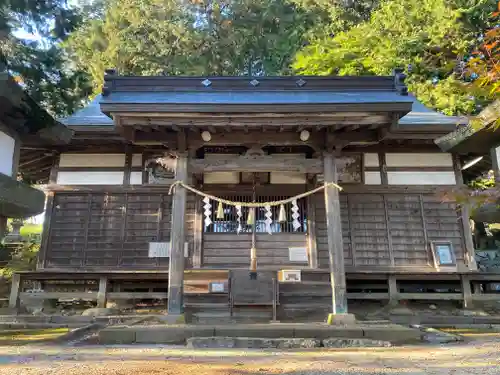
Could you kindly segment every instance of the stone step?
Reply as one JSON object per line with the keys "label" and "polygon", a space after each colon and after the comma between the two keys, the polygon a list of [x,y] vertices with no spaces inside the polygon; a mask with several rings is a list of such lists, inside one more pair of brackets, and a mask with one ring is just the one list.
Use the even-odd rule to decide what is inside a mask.
{"label": "stone step", "polygon": [[[323,340],[336,338],[349,339],[366,339],[378,341],[388,341],[394,344],[405,344],[421,342],[423,333],[419,330],[392,324],[382,325],[370,325],[332,326],[324,324],[293,324],[283,323],[261,324],[242,324],[236,323],[224,324],[218,321],[212,324],[196,325],[166,325],[144,326],[115,326],[103,329],[99,333],[99,342],[103,344],[129,344],[133,343],[154,344],[186,344],[187,339],[194,337],[253,338],[279,339],[286,338],[301,338]],[[342,345],[336,342],[329,345]],[[348,345],[354,345],[353,341]]]}
{"label": "stone step", "polygon": [[12,322],[14,323],[0,323],[0,330],[5,329],[3,330],[16,329],[40,329],[63,328],[78,328],[86,326],[88,324],[80,323],[18,323]]}
{"label": "stone step", "polygon": [[311,338],[274,338],[224,337],[191,337],[186,340],[186,346],[189,348],[229,348],[254,349],[266,349],[271,348],[280,349],[303,348],[311,348],[326,347],[330,348],[367,347],[389,347],[393,345],[388,341],[379,340],[348,338],[331,338],[322,340]]}

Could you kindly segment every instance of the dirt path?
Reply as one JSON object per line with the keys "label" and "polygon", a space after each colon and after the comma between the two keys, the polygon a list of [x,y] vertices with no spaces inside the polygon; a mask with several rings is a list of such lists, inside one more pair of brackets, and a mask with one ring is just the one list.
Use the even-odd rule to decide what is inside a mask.
{"label": "dirt path", "polygon": [[42,346],[0,347],[0,374],[14,374],[47,375],[51,374],[78,375],[146,375],[157,374],[176,375],[180,374],[199,375],[252,375],[281,374],[296,375],[351,374],[369,375],[376,374],[429,374],[444,375],[479,374],[483,375],[500,374],[500,335],[482,335],[467,343],[439,346],[420,346],[393,348],[295,351],[257,350],[193,350],[176,347],[148,346],[107,347],[95,346],[71,347]]}

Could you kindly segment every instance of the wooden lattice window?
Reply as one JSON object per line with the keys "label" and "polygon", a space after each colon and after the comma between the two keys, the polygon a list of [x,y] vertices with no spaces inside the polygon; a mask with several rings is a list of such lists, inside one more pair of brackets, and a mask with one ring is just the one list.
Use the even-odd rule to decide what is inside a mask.
{"label": "wooden lattice window", "polygon": [[[305,198],[297,201],[299,209],[299,221],[301,225],[296,231],[293,227],[292,208],[292,203],[285,204],[286,222],[278,222],[280,206],[271,206],[273,224],[271,224],[271,233],[307,233],[307,208]],[[211,200],[211,216],[212,224],[204,228],[204,233],[237,233],[238,224],[237,219],[236,209],[231,206],[224,205],[224,219],[217,219],[218,202]],[[265,208],[261,207],[256,209],[255,233],[267,233],[265,222]],[[242,229],[240,233],[252,233],[254,226],[246,223],[251,208],[242,207],[242,212],[241,223]],[[289,197],[287,196],[257,196],[256,202],[265,202],[281,200]],[[252,202],[251,196],[229,196],[224,198],[228,200],[243,202]]]}

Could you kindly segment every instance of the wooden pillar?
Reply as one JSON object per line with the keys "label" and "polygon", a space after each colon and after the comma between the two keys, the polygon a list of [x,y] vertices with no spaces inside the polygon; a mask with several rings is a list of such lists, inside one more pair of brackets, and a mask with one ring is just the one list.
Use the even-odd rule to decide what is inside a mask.
{"label": "wooden pillar", "polygon": [[496,183],[500,183],[500,146],[493,148],[490,150],[490,154],[492,163],[492,168],[494,175],[495,181]]}
{"label": "wooden pillar", "polygon": [[132,163],[133,153],[129,151],[126,153],[124,170],[123,181],[123,186],[129,186],[130,184],[130,180],[132,167]]}
{"label": "wooden pillar", "polygon": [[107,292],[108,280],[106,276],[101,276],[99,282],[99,288],[97,298],[97,307],[100,308],[105,308],[107,303]]}
{"label": "wooden pillar", "polygon": [[316,207],[314,199],[314,196],[309,196],[307,199],[307,226],[308,236],[309,260],[309,264],[310,268],[314,269],[318,269],[318,256],[317,252],[316,231],[316,225],[315,227],[316,219]]}
{"label": "wooden pillar", "polygon": [[[169,315],[182,315],[184,311],[183,304],[184,259],[185,225],[186,191],[184,187],[177,185],[173,194],[172,209],[171,230],[168,287],[168,299],[167,310]],[[175,180],[187,183],[187,172],[188,158],[187,153],[181,153],[177,156],[175,175]]]}
{"label": "wooden pillar", "polygon": [[[53,215],[54,205],[54,200],[55,198],[53,190],[46,193],[46,198],[44,216],[44,220],[42,232],[42,237],[39,251],[37,257],[37,261],[36,268],[37,270],[45,268],[46,259],[48,252],[48,248],[50,245],[50,238],[51,220]],[[60,155],[54,157],[53,165],[50,172],[49,179],[49,184],[56,184],[59,167]]]}
{"label": "wooden pillar", "polygon": [[193,268],[201,268],[203,263],[202,261],[203,259],[202,251],[203,247],[203,220],[202,205],[202,201],[201,197],[197,196],[195,198],[195,209],[194,232],[194,240],[193,263]]}
{"label": "wooden pillar", "polygon": [[472,308],[472,293],[470,280],[468,276],[466,275],[462,275],[461,280],[462,287],[463,301],[463,307],[466,308]]}
{"label": "wooden pillar", "polygon": [[397,305],[399,301],[399,290],[397,286],[397,280],[395,275],[389,275],[388,280],[389,301],[390,305]]}
{"label": "wooden pillar", "polygon": [[[343,314],[347,313],[346,283],[344,263],[343,244],[341,222],[339,195],[339,190],[333,186],[325,187],[325,201],[327,230],[330,271],[330,276],[332,288],[332,314]],[[337,183],[337,172],[334,153],[324,153],[324,183]]]}
{"label": "wooden pillar", "polygon": [[[463,243],[465,247],[464,256],[468,269],[472,271],[477,271],[477,265],[475,259],[475,252],[470,223],[470,216],[469,209],[466,204],[461,204],[460,211],[461,231],[463,235]],[[461,168],[461,164],[458,155],[454,155],[454,167],[456,183],[458,186],[462,186],[464,184],[463,179]]]}
{"label": "wooden pillar", "polygon": [[0,216],[0,242],[1,242],[6,233],[7,229],[7,217]]}
{"label": "wooden pillar", "polygon": [[21,275],[17,273],[12,274],[11,287],[9,302],[9,308],[18,310],[20,302],[19,298],[19,294],[21,290],[22,282]]}

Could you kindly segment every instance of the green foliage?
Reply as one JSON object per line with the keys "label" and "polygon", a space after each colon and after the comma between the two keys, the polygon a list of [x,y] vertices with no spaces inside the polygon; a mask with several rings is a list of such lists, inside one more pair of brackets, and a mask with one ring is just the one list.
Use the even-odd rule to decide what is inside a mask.
{"label": "green foliage", "polygon": [[[500,97],[500,25],[495,25],[488,30],[481,39],[481,42],[472,54],[472,58],[468,61],[466,74],[471,80],[468,89],[478,94],[490,97],[494,99]],[[499,5],[499,11],[492,14],[492,19],[498,20],[500,15],[500,2]]]}
{"label": "green foliage", "polygon": [[[66,6],[66,0],[7,0],[6,4],[0,5],[0,72],[6,70],[11,73],[33,99],[53,114],[62,115],[70,113],[80,104],[81,98],[89,94],[88,78],[86,74],[73,69],[64,52],[59,45],[78,23],[81,17],[77,11]],[[34,38],[19,37],[13,32],[21,30],[33,34]]]}
{"label": "green foliage", "polygon": [[317,15],[315,26],[309,36],[314,40],[316,33],[323,35],[334,35],[340,32],[345,31],[363,22],[368,21],[373,10],[379,6],[381,0],[293,0],[294,3],[298,5],[303,9],[309,11],[314,11]]}
{"label": "green foliage", "polygon": [[491,188],[495,186],[495,182],[494,175],[493,171],[489,171],[487,175],[479,177],[469,183],[469,186],[474,189],[481,190],[485,190]]}
{"label": "green foliage", "polygon": [[0,276],[6,279],[10,279],[13,272],[22,271],[35,270],[37,257],[40,246],[40,243],[26,242],[18,247],[12,254],[11,258],[5,266],[6,267],[0,268]]}
{"label": "green foliage", "polygon": [[114,67],[122,74],[145,75],[257,75],[287,74],[293,55],[302,44],[306,31],[313,25],[314,15],[282,0],[194,1],[190,3],[176,0],[107,0],[102,17],[91,18],[80,28],[72,34],[66,45],[78,67],[91,75],[96,93],[101,87],[105,68]]}
{"label": "green foliage", "polygon": [[464,114],[476,111],[478,104],[483,104],[487,98],[474,97],[463,87],[461,72],[457,72],[457,68],[474,45],[478,34],[487,23],[479,14],[487,13],[496,7],[496,1],[484,0],[451,1],[445,0],[386,0],[381,3],[380,7],[372,12],[370,19],[332,37],[325,35],[298,53],[293,66],[296,71],[303,74],[326,75],[388,75],[395,67],[407,67],[409,89],[425,104],[438,109],[447,114]]}

